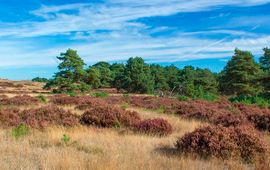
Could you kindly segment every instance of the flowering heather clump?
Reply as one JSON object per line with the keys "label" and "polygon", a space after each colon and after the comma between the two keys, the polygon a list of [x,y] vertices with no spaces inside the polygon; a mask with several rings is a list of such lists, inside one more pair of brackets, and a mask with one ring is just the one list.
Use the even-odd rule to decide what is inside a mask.
{"label": "flowering heather clump", "polygon": [[49,106],[45,106],[35,109],[24,110],[21,114],[22,121],[28,126],[35,128],[43,128],[48,126],[49,125],[54,125],[65,126],[69,127],[70,126],[74,126],[78,124],[79,123],[78,118],[79,117],[75,115],[70,112],[56,106],[52,105],[47,105]]}
{"label": "flowering heather clump", "polygon": [[9,97],[6,95],[2,95],[4,94],[0,95],[0,99],[7,98]]}
{"label": "flowering heather clump", "polygon": [[270,110],[265,108],[260,108],[256,106],[249,106],[242,104],[235,104],[235,108],[236,106],[241,112],[245,117],[246,115],[247,120],[253,124],[257,129],[261,130],[265,130],[270,131]]}
{"label": "flowering heather clump", "polygon": [[134,126],[134,130],[139,132],[149,134],[151,135],[164,136],[168,135],[172,133],[172,127],[170,123],[166,120],[162,119],[146,119],[148,120],[144,120],[138,123]]}
{"label": "flowering heather clump", "polygon": [[3,127],[10,127],[19,125],[21,121],[20,116],[20,111],[19,109],[9,108],[11,109],[7,108],[9,109],[1,109],[0,112],[0,126]]}
{"label": "flowering heather clump", "polygon": [[38,103],[39,103],[39,99],[37,98],[32,97],[28,95],[23,95],[21,96],[17,96],[10,98],[4,98],[0,99],[0,103],[3,105],[15,105],[19,106],[24,105],[34,105]]}
{"label": "flowering heather clump", "polygon": [[175,112],[175,108],[179,105],[180,102],[176,99],[167,98],[155,97],[151,97],[147,96],[147,97],[134,96],[129,98],[128,102],[131,106],[144,108],[157,110],[162,108],[164,112],[169,113],[173,113]]}
{"label": "flowering heather clump", "polygon": [[85,96],[78,96],[74,97],[63,95],[56,95],[52,97],[51,96],[50,102],[51,100],[51,103],[59,105],[80,105],[76,108],[82,110],[89,108],[87,107],[89,107],[101,105],[108,104],[102,99],[93,97]]}
{"label": "flowering heather clump", "polygon": [[199,100],[196,101],[185,102],[181,102],[178,106],[176,113],[184,117],[189,118],[193,118],[205,120],[209,120],[214,116],[222,114],[228,114],[232,112],[229,109],[229,105],[223,103],[215,102],[210,102]]}
{"label": "flowering heather clump", "polygon": [[270,131],[270,113],[266,113],[264,114],[249,114],[247,117],[247,118],[250,122],[254,124],[255,127],[259,130],[263,130]]}
{"label": "flowering heather clump", "polygon": [[73,97],[65,95],[55,95],[51,97],[50,98],[50,102],[54,104],[61,105],[69,105],[78,104],[80,103],[80,99],[77,97]]}
{"label": "flowering heather clump", "polygon": [[90,109],[94,107],[104,106],[108,104],[103,100],[98,98],[92,98],[90,99],[86,100],[88,101],[83,102],[81,102],[85,104],[81,104],[75,107],[75,109],[81,110],[85,110]]}
{"label": "flowering heather clump", "polygon": [[197,154],[201,156],[206,157],[213,156],[223,158],[239,157],[246,161],[251,161],[258,158],[262,158],[266,152],[266,146],[263,141],[260,140],[260,136],[256,133],[254,129],[248,126],[242,126],[234,128],[232,127],[228,128],[220,126],[206,126],[208,127],[199,128],[192,132],[185,135],[176,142],[176,146],[178,150],[182,153],[190,153]]}
{"label": "flowering heather clump", "polygon": [[140,118],[137,112],[126,111],[120,108],[107,105],[108,106],[104,105],[105,106],[94,107],[88,110],[82,115],[81,120],[82,124],[89,125],[93,125],[101,127],[109,127],[122,126],[120,125],[127,126],[131,126],[135,124],[139,121],[140,121]]}
{"label": "flowering heather clump", "polygon": [[122,96],[110,96],[102,99],[109,104],[114,105],[119,105],[125,103],[127,103],[128,99],[127,99]]}
{"label": "flowering heather clump", "polygon": [[217,115],[212,118],[211,117],[211,122],[216,125],[220,125],[226,127],[232,127],[230,126],[234,127],[242,125],[249,124],[249,123],[245,116],[241,114],[229,113],[225,114],[223,114]]}

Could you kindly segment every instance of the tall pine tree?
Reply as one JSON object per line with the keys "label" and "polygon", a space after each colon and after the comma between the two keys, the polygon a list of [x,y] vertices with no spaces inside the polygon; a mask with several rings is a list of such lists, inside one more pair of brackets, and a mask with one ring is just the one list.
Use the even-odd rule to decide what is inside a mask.
{"label": "tall pine tree", "polygon": [[224,94],[233,95],[255,95],[261,92],[262,89],[258,80],[262,73],[260,67],[254,60],[253,56],[250,52],[246,51],[242,51],[238,49],[235,49],[235,54],[227,64],[223,71],[222,71],[220,79],[220,86],[221,90]]}

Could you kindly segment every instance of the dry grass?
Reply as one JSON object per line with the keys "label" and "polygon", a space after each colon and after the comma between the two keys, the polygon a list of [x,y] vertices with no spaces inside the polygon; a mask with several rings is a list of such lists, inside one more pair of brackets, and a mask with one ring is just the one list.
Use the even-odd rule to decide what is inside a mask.
{"label": "dry grass", "polygon": [[[79,127],[70,129],[66,129],[59,127],[51,127],[42,132],[40,131],[34,131],[28,136],[23,139],[16,140],[11,137],[9,130],[1,130],[0,137],[1,138],[0,145],[0,159],[1,169],[61,169],[65,170],[70,169],[154,169],[189,169],[193,170],[200,169],[244,169],[245,165],[237,162],[229,161],[224,162],[220,160],[213,159],[209,160],[204,160],[181,156],[173,155],[172,148],[176,137],[171,136],[167,138],[161,138],[130,134],[123,134],[116,130],[108,129],[102,129]],[[63,134],[67,134],[72,138],[71,144],[66,146],[61,143],[61,138]]]}
{"label": "dry grass", "polygon": [[[146,111],[135,109],[140,113],[143,118],[161,117],[169,121],[174,126],[174,133],[168,137],[161,138],[143,135],[135,134],[118,129],[100,129],[92,127],[77,127],[68,129],[60,127],[50,127],[43,131],[33,130],[30,135],[22,139],[16,140],[10,135],[10,130],[0,130],[0,161],[1,169],[55,169],[59,170],[80,169],[121,169],[147,169],[151,170],[164,169],[188,169],[192,170],[203,169],[207,170],[226,169],[245,169],[246,165],[233,160],[223,161],[215,159],[205,160],[195,158],[176,155],[174,152],[174,144],[177,138],[185,133],[193,130],[197,127],[206,125],[204,123],[192,120],[184,120],[172,115],[163,115],[150,111]],[[61,141],[63,134],[67,134],[71,137],[71,141],[69,145],[65,146]]]}
{"label": "dry grass", "polygon": [[[255,169],[250,165],[246,165],[236,160],[221,160],[213,158],[208,160],[197,158],[190,156],[176,155],[174,145],[178,138],[198,127],[207,125],[207,123],[194,120],[181,119],[179,116],[162,114],[155,111],[132,108],[128,109],[138,111],[143,119],[152,118],[163,118],[169,121],[173,127],[173,134],[167,137],[162,138],[133,133],[124,129],[100,129],[92,127],[82,127],[84,126],[70,128],[56,127],[50,127],[43,130],[32,130],[28,136],[18,139],[13,138],[11,134],[11,129],[0,129],[0,169],[17,170],[17,169],[30,170],[40,169],[43,170],[82,170],[86,169],[109,170],[124,170],[128,169],[133,170],[147,169],[152,170],[167,169],[165,170],[177,169],[200,170],[235,169],[239,170],[244,169]],[[6,94],[11,97],[17,95],[15,90],[20,90],[24,91],[29,95],[35,96],[39,94],[31,91],[41,91],[42,84],[33,84],[30,82],[14,82],[25,85],[19,89],[9,88],[15,92]],[[74,110],[74,106],[62,106],[66,110],[70,110],[77,115],[81,115],[83,111]],[[61,140],[64,133],[71,137],[71,141],[65,145]],[[39,106],[22,106],[20,110],[38,107]],[[45,104],[39,104],[40,107]]]}

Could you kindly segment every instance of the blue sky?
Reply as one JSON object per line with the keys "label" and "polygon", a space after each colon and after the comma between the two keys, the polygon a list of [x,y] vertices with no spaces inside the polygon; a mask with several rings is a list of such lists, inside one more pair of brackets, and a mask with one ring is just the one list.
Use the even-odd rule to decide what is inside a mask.
{"label": "blue sky", "polygon": [[128,0],[44,0],[9,0],[0,2],[0,77],[12,79],[30,79],[35,76],[50,77],[56,70],[58,62],[55,57],[68,48],[77,49],[80,55],[89,65],[99,61],[113,62],[122,61],[134,56],[141,56],[149,63],[159,63],[165,65],[172,63],[180,67],[188,64],[199,67],[208,68],[214,71],[220,71],[224,66],[236,47],[250,51],[258,58],[262,53],[262,48],[270,45],[270,0],[188,0],[138,0],[134,1]]}

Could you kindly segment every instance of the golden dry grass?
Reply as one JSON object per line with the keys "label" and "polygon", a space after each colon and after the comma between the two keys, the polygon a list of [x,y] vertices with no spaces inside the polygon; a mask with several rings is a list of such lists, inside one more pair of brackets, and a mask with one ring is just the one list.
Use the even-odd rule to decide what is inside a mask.
{"label": "golden dry grass", "polygon": [[[127,130],[121,129],[100,129],[92,127],[85,127],[81,126],[72,128],[52,127],[42,130],[32,130],[28,136],[16,140],[11,134],[11,129],[0,129],[0,170],[15,170],[19,169],[26,170],[84,170],[88,169],[101,170],[156,170],[162,169],[167,170],[175,169],[192,170],[202,170],[255,169],[250,165],[246,165],[236,160],[221,160],[213,158],[206,160],[189,156],[183,156],[175,154],[174,144],[178,138],[198,127],[207,125],[207,123],[194,120],[190,120],[182,119],[175,115],[170,115],[162,114],[156,111],[146,110],[135,108],[129,108],[127,109],[137,111],[143,119],[152,118],[163,118],[169,121],[173,127],[173,132],[170,136],[161,138],[152,136],[148,136],[140,134],[135,134]],[[35,90],[40,91],[43,84],[32,84],[28,82],[14,82],[21,83],[25,86],[18,90],[24,90],[30,95],[36,96],[39,93],[31,93]],[[76,114],[81,115],[83,112],[74,109],[74,106],[64,106],[63,108],[71,111]],[[66,146],[60,139],[66,134],[71,137],[71,141]],[[10,90],[14,90],[14,94],[8,92],[7,96],[16,96],[16,89],[8,88]],[[27,109],[39,106],[26,106],[19,109]]]}
{"label": "golden dry grass", "polygon": [[[0,137],[1,137],[0,146],[0,161],[1,169],[83,169],[154,169],[189,169],[193,170],[200,169],[244,169],[246,166],[238,162],[230,161],[224,162],[216,159],[204,160],[181,156],[172,154],[173,145],[175,141],[175,137],[171,136],[166,138],[162,138],[126,133],[121,133],[117,130],[80,127],[69,129],[58,127],[52,127],[42,131],[32,131],[31,134],[23,139],[16,140],[11,137],[10,130],[1,130]],[[71,144],[66,146],[60,142],[63,134],[68,134],[71,138]]]}
{"label": "golden dry grass", "polygon": [[[153,111],[147,111],[132,108],[140,113],[143,118],[161,117],[166,119],[174,126],[174,133],[167,137],[162,138],[137,134],[121,129],[100,129],[92,127],[77,127],[73,128],[53,127],[48,128],[42,131],[38,130],[32,130],[30,135],[16,141],[11,135],[11,130],[0,129],[0,169],[53,169],[57,170],[90,169],[96,169],[105,170],[118,169],[122,170],[131,169],[147,169],[151,170],[166,169],[187,169],[194,170],[201,169],[205,170],[228,169],[244,169],[248,166],[236,161],[224,161],[216,159],[204,160],[196,158],[177,155],[174,152],[174,144],[177,138],[181,136],[185,133],[193,130],[197,127],[207,125],[204,123],[193,120],[185,120],[173,115],[160,114]],[[64,145],[61,139],[64,133],[71,137],[71,141],[68,145]]]}

